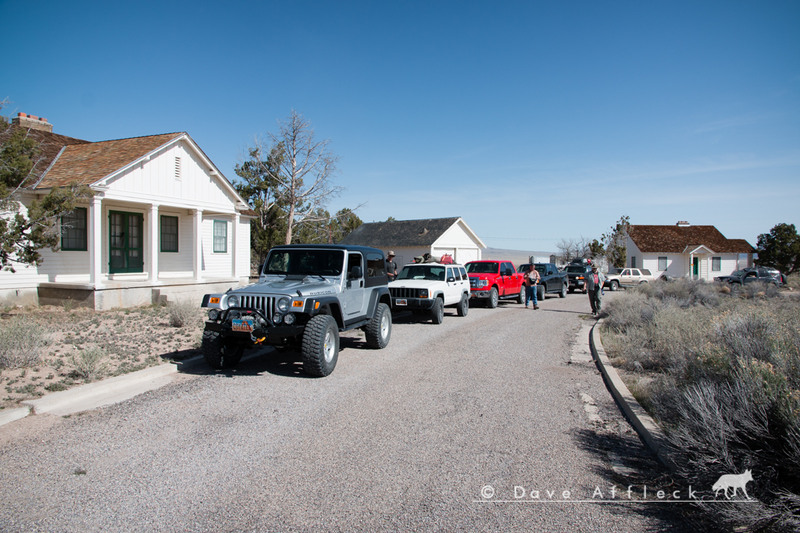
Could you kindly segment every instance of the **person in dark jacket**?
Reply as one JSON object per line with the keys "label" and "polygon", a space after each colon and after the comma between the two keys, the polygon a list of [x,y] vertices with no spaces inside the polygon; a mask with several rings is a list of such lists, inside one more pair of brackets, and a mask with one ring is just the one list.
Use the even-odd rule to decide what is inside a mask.
{"label": "person in dark jacket", "polygon": [[592,315],[595,316],[599,314],[601,307],[601,292],[605,281],[605,277],[598,269],[597,264],[592,264],[591,272],[586,278],[585,286],[587,290],[592,311]]}

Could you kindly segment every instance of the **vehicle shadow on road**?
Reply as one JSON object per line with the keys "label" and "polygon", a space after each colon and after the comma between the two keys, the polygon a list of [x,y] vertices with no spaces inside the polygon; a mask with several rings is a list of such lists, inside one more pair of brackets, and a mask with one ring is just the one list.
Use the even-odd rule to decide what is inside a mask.
{"label": "vehicle shadow on road", "polygon": [[[596,429],[578,429],[573,437],[579,447],[595,456],[597,460],[594,464],[593,471],[607,481],[606,485],[595,488],[603,493],[597,499],[613,501],[604,503],[617,514],[623,515],[634,513],[658,522],[653,530],[662,531],[693,532],[699,530],[713,531],[712,524],[701,524],[700,512],[689,503],[680,503],[672,505],[661,505],[664,501],[648,504],[629,501],[627,490],[630,488],[632,492],[631,500],[642,500],[645,485],[648,491],[645,499],[656,500],[657,491],[662,490],[669,495],[678,490],[685,497],[688,487],[678,485],[668,471],[644,445],[637,435],[625,436]],[[615,487],[616,495],[611,497],[611,486]]]}
{"label": "vehicle shadow on road", "polygon": [[314,379],[303,372],[301,353],[295,351],[281,350],[271,347],[259,347],[245,351],[244,357],[234,368],[218,370],[211,368],[201,357],[190,360],[178,362],[178,372],[193,375],[216,375],[228,377],[241,376],[255,376],[267,373],[279,376]]}

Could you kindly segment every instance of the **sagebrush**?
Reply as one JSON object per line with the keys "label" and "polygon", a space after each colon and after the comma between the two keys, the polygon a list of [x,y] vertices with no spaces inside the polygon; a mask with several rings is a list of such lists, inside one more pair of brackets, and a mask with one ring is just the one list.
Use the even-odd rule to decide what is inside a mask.
{"label": "sagebrush", "polygon": [[15,317],[0,321],[0,369],[11,368],[23,368],[32,366],[39,362],[45,349],[49,342],[49,334],[44,326],[34,321],[30,321],[22,317]]}
{"label": "sagebrush", "polygon": [[672,461],[680,478],[710,487],[721,474],[752,470],[757,486],[752,492],[757,503],[704,506],[723,527],[756,530],[790,531],[800,528],[800,299],[795,294],[755,283],[733,291],[726,285],[687,280],[653,283],[621,295],[606,306],[603,341],[617,365],[648,377],[636,384],[637,393],[665,430],[670,441]]}

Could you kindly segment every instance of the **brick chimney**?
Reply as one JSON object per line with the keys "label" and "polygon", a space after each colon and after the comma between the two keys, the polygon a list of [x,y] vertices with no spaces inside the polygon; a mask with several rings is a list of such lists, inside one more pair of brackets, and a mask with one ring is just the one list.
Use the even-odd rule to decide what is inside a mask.
{"label": "brick chimney", "polygon": [[41,118],[33,115],[29,115],[25,113],[19,112],[17,117],[12,118],[12,123],[21,127],[49,132],[53,132],[53,125],[49,123],[46,118]]}

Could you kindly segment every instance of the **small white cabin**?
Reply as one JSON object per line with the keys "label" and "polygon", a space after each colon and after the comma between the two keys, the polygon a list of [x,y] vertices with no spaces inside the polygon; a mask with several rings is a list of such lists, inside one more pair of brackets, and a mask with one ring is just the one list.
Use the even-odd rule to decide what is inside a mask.
{"label": "small white cabin", "polygon": [[744,239],[728,239],[713,226],[707,225],[692,226],[687,222],[680,222],[674,226],[648,225],[631,225],[628,231],[626,251],[627,257],[626,266],[633,268],[642,268],[650,270],[654,276],[687,277],[709,281],[713,281],[714,277],[728,275],[739,269],[752,266],[755,249]]}
{"label": "small white cabin", "polygon": [[43,261],[39,266],[16,267],[16,272],[0,271],[0,304],[61,304],[66,301],[100,310],[163,302],[167,300],[196,299],[198,303],[205,292],[223,291],[247,282],[250,270],[250,212],[247,204],[230,183],[187,133],[173,133],[98,142],[88,142],[51,133],[52,126],[40,119],[20,114],[11,127],[24,128],[41,143],[43,157],[34,168],[39,178],[33,187],[25,191],[19,207],[24,211],[29,200],[46,195],[52,188],[86,184],[94,195],[61,220],[61,242],[59,251],[41,250]]}

